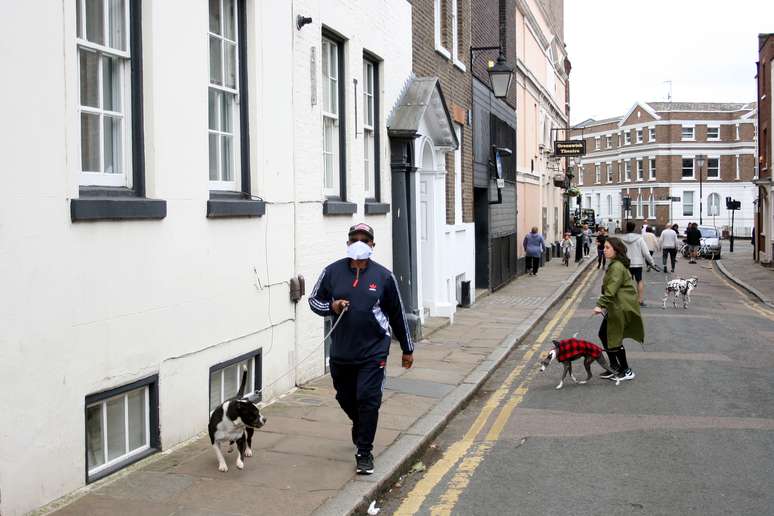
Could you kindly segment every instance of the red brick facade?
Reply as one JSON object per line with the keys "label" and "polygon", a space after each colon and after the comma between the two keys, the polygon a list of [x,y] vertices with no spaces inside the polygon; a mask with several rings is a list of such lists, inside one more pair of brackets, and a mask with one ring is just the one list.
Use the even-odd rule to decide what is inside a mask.
{"label": "red brick facade", "polygon": [[[419,77],[438,77],[449,109],[452,115],[456,113],[459,122],[459,114],[467,114],[471,107],[471,76],[469,70],[463,71],[450,59],[435,49],[435,0],[412,0],[413,61],[414,73]],[[462,133],[461,171],[463,222],[473,222],[473,177],[472,154],[472,130],[465,118]],[[457,60],[467,66],[471,37],[471,0],[456,0],[458,40]],[[454,224],[455,173],[454,152],[449,152],[446,157],[446,219],[449,224]],[[440,0],[441,12],[441,34],[440,41],[444,48],[452,52],[452,25],[453,21],[452,0]]]}

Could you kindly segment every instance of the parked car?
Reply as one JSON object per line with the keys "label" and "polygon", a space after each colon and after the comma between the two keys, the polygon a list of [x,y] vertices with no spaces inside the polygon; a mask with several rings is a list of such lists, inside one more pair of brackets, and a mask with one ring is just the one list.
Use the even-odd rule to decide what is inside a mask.
{"label": "parked car", "polygon": [[707,250],[706,249],[707,254],[712,256],[715,259],[719,259],[721,255],[720,233],[716,227],[712,226],[698,226],[702,237],[701,242],[703,246],[706,246]]}

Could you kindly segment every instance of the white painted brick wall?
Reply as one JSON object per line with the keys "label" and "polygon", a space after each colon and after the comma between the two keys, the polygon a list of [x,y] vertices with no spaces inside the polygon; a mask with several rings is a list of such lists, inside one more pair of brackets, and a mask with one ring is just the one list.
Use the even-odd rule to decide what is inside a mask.
{"label": "white painted brick wall", "polygon": [[[307,294],[311,291],[323,267],[345,255],[347,231],[352,224],[363,220],[374,227],[376,244],[374,259],[387,267],[392,265],[391,215],[364,216],[362,116],[362,57],[364,48],[383,59],[381,67],[381,183],[382,201],[390,203],[390,187],[389,149],[385,121],[411,71],[411,8],[408,2],[391,0],[300,0],[295,2],[294,14],[312,17],[314,21],[295,33],[294,76],[294,125],[297,212],[296,217],[297,252],[296,265],[298,273],[304,275],[307,281]],[[357,203],[357,214],[350,216],[322,216],[323,191],[322,136],[321,30],[323,26],[346,38],[344,84],[346,88],[347,136],[347,196],[349,201]],[[310,355],[314,357],[299,365],[297,381],[301,383],[320,375],[324,369],[322,340],[323,320],[309,309],[305,299],[298,307],[297,318],[298,357],[303,358]],[[311,106],[310,75],[310,50],[314,46],[317,50],[316,82],[318,105]],[[355,135],[353,78],[357,78],[358,130],[361,134]]]}

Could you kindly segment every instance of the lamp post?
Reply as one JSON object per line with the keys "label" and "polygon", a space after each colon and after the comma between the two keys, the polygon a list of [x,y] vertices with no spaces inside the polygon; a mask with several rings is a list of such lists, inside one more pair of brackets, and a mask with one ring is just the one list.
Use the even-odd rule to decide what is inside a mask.
{"label": "lamp post", "polygon": [[470,62],[471,70],[473,67],[473,53],[476,52],[491,50],[498,50],[499,54],[496,63],[488,67],[487,71],[490,81],[490,85],[496,98],[506,98],[513,76],[513,67],[508,64],[500,46],[487,46],[485,47],[470,47]]}
{"label": "lamp post", "polygon": [[702,225],[703,221],[703,177],[702,170],[704,166],[706,158],[705,156],[700,154],[695,157],[696,165],[699,170],[700,201],[699,225]]}

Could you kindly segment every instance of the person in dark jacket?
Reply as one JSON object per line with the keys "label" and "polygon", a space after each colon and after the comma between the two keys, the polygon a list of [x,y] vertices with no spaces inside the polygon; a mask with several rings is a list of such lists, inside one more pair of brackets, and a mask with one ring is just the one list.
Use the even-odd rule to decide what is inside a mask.
{"label": "person in dark jacket", "polygon": [[332,316],[335,327],[331,334],[330,369],[337,401],[352,422],[352,442],[357,446],[356,469],[357,474],[371,474],[374,470],[372,451],[385,377],[385,367],[392,335],[398,340],[402,349],[402,367],[409,369],[413,364],[414,346],[405,316],[397,282],[391,271],[370,259],[374,245],[374,231],[368,224],[360,223],[351,227],[348,235],[347,256],[327,266],[322,272],[309,298],[309,304],[312,311],[321,316]]}
{"label": "person in dark jacket", "polygon": [[600,228],[596,237],[597,253],[597,269],[601,269],[606,270],[606,258],[604,252],[604,245],[608,237],[606,228]]}
{"label": "person in dark jacket", "polygon": [[696,260],[701,243],[701,233],[699,229],[697,223],[692,223],[689,227],[686,232],[686,243],[689,247],[690,254],[690,258],[689,263],[694,264],[696,263]]}
{"label": "person in dark jacket", "polygon": [[538,233],[538,227],[532,227],[530,233],[524,236],[523,247],[526,254],[526,268],[529,274],[533,276],[537,274],[540,263],[541,256],[545,251],[545,244],[542,235]]}

